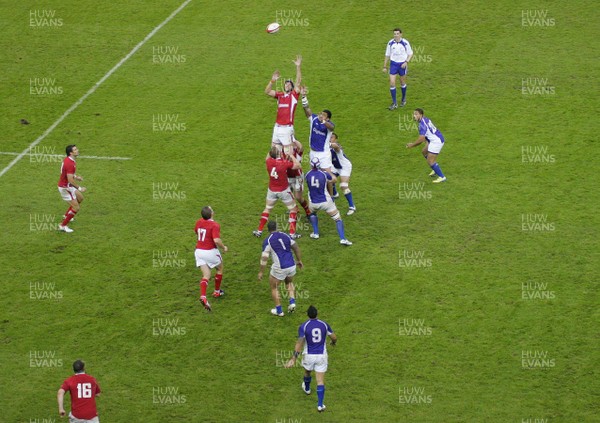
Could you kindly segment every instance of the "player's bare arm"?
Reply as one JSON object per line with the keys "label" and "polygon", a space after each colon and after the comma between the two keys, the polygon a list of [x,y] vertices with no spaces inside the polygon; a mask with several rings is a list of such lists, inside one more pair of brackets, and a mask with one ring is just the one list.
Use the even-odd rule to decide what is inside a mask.
{"label": "player's bare arm", "polygon": [[306,96],[307,96],[308,89],[304,86],[300,88],[300,93],[302,96],[302,103],[305,114],[308,119],[312,116],[312,111],[309,106],[308,100]]}
{"label": "player's bare arm", "polygon": [[258,279],[260,282],[263,278],[264,271],[266,266],[268,262],[269,254],[264,252],[261,254],[260,265],[260,269],[258,275]]}
{"label": "player's bare arm", "polygon": [[383,70],[383,72],[387,72],[387,66],[389,62],[390,56],[385,56]]}
{"label": "player's bare arm", "polygon": [[228,250],[229,249],[225,246],[220,238],[216,238],[215,237],[214,242],[219,248],[223,250],[223,252],[227,252]]}
{"label": "player's bare arm", "polygon": [[402,68],[406,68],[408,63],[408,61],[409,63],[411,59],[413,55],[414,54],[409,54],[411,55],[408,55],[406,60],[401,66]]}
{"label": "player's bare arm", "polygon": [[293,143],[294,145],[297,149],[300,154],[304,153],[303,152],[303,147],[302,143],[295,139],[294,138]]}
{"label": "player's bare arm", "polygon": [[291,246],[293,252],[296,258],[296,263],[298,267],[298,268],[302,269],[304,266],[301,259],[301,253],[299,248],[297,244],[295,244]]}
{"label": "player's bare arm", "polygon": [[299,337],[296,343],[294,352],[292,358],[286,363],[285,368],[289,368],[294,366],[295,363],[297,358],[301,353],[303,349],[304,345],[304,337]]}
{"label": "player's bare arm", "polygon": [[406,144],[406,148],[412,148],[426,141],[426,137],[424,135],[420,135],[418,139],[415,142]]}
{"label": "player's bare arm", "polygon": [[295,61],[294,59],[294,63],[296,66],[296,79],[295,86],[294,90],[298,93],[300,92],[299,86],[301,85],[301,67],[302,57],[301,55],[297,55]]}
{"label": "player's bare arm", "polygon": [[338,154],[341,150],[341,148],[340,144],[333,142],[331,143],[330,144],[331,149],[332,147]]}
{"label": "player's bare arm", "polygon": [[64,396],[65,392],[62,388],[58,390],[57,394],[57,398],[59,411],[59,415],[63,418],[66,414],[66,413],[64,409]]}
{"label": "player's bare arm", "polygon": [[330,346],[335,346],[337,342],[337,337],[335,333],[331,333],[329,336],[331,340]]}
{"label": "player's bare arm", "polygon": [[67,178],[69,183],[70,184],[74,187],[81,192],[85,192],[86,190],[86,188],[79,185],[74,182],[77,180],[82,180],[82,177],[81,179],[77,179],[76,175],[74,174],[67,174]]}
{"label": "player's bare arm", "polygon": [[274,98],[276,96],[276,92],[273,88],[273,86],[279,78],[280,77],[280,73],[277,69],[273,74],[271,79],[265,89],[265,93],[270,96]]}
{"label": "player's bare arm", "polygon": [[292,161],[293,165],[292,169],[295,170],[301,168],[301,163],[292,155],[287,154],[286,156],[288,160]]}

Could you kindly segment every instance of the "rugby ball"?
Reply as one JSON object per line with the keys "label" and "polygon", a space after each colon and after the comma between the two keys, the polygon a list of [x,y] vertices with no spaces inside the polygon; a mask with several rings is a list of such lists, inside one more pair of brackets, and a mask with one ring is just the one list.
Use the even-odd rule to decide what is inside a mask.
{"label": "rugby ball", "polygon": [[275,33],[279,31],[280,27],[279,23],[275,22],[270,24],[269,24],[266,29],[266,32],[269,33]]}

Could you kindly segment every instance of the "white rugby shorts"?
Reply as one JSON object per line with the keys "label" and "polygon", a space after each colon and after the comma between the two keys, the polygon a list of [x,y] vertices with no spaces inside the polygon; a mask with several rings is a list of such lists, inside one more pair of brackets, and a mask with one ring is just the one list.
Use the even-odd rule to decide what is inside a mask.
{"label": "white rugby shorts", "polygon": [[77,189],[74,187],[58,187],[58,190],[61,195],[62,199],[69,202],[77,198],[76,193]]}
{"label": "white rugby shorts", "polygon": [[327,354],[303,354],[302,365],[306,370],[311,371],[321,372],[323,373],[327,371],[328,365],[328,358]]}
{"label": "white rugby shorts", "polygon": [[222,262],[222,258],[219,250],[215,248],[210,250],[196,249],[195,252],[196,266],[199,267],[203,265],[208,265],[211,269],[219,266]]}
{"label": "white rugby shorts", "polygon": [[270,275],[274,277],[278,280],[280,281],[284,281],[287,277],[291,277],[295,276],[296,272],[296,265],[293,266],[285,269],[278,268],[280,267],[273,264],[271,267]]}
{"label": "white rugby shorts", "polygon": [[272,144],[275,145],[279,144],[284,146],[288,146],[292,144],[294,133],[294,128],[292,125],[286,126],[280,126],[277,124],[275,124],[273,132],[272,140]]}

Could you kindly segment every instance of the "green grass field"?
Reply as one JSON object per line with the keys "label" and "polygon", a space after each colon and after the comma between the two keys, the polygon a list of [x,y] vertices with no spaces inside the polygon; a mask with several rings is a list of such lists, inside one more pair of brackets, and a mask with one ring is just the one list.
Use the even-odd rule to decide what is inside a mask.
{"label": "green grass field", "polygon": [[[0,177],[1,226],[0,422],[58,422],[56,392],[79,357],[104,390],[97,402],[101,422],[594,422],[600,413],[598,271],[598,174],[599,11],[594,1],[564,2],[382,2],[213,2],[193,0],[60,122],[37,146]],[[1,93],[0,173],[22,152],[184,1],[180,0],[108,2],[62,0],[43,4],[27,1],[0,4],[3,19]],[[310,225],[302,219],[299,242],[306,268],[297,275],[299,313],[281,319],[273,318],[267,281],[257,282],[261,241],[251,236],[264,205],[267,177],[263,161],[269,146],[277,106],[262,92],[275,68],[293,78],[295,54],[303,54],[303,75],[313,110],[330,109],[343,145],[354,166],[350,185],[359,211],[343,220],[353,247],[340,247],[333,221],[321,215],[321,240],[309,239]],[[325,414],[316,412],[316,391],[308,398],[300,391],[301,368],[283,369],[309,305],[313,303],[339,336],[338,345],[329,352]],[[197,301],[200,272],[194,267],[195,221],[206,204],[213,205],[229,252],[225,254],[224,298],[213,302],[213,313],[206,313]],[[56,189],[61,159],[44,154],[60,154],[74,142],[83,156],[122,157],[130,160],[78,159],[78,170],[89,189],[70,235],[54,230],[66,208]],[[395,26],[401,26],[416,55],[408,76],[408,107],[391,112],[387,77],[382,71],[385,47]],[[449,181],[432,185],[420,149],[404,148],[419,135],[410,118],[415,107],[422,107],[447,138],[439,162]],[[306,144],[309,126],[297,110],[296,137]],[[267,35],[264,27],[278,18],[286,21],[278,34]],[[273,217],[283,222],[286,209],[278,204]],[[348,206],[342,197],[337,203],[344,216]]]}

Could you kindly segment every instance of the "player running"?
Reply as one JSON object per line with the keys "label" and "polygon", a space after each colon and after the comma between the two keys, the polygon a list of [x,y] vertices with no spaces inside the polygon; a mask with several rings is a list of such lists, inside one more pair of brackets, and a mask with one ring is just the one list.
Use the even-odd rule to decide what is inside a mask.
{"label": "player running", "polygon": [[224,292],[220,289],[223,275],[223,262],[220,251],[217,247],[221,248],[225,253],[229,249],[224,245],[220,237],[220,225],[214,221],[214,210],[209,206],[205,206],[201,212],[202,218],[197,221],[195,227],[195,231],[198,239],[195,252],[196,265],[202,270],[202,278],[200,282],[200,301],[206,310],[210,311],[213,309],[206,298],[206,293],[209,279],[211,278],[211,269],[216,268],[215,281],[215,289],[212,296],[216,298],[223,296]]}
{"label": "player running", "polygon": [[309,218],[314,231],[309,235],[312,239],[319,239],[318,218],[315,212],[322,210],[329,214],[336,223],[336,227],[340,238],[340,244],[349,246],[353,243],[345,238],[344,225],[339,212],[331,197],[329,182],[335,183],[336,178],[330,174],[319,169],[319,163],[318,159],[312,159],[311,162],[312,169],[306,174],[306,181],[308,185],[309,193],[309,199],[310,203],[309,207],[312,213]]}
{"label": "player running", "polygon": [[74,230],[68,227],[69,222],[73,219],[80,209],[80,205],[84,199],[82,194],[87,189],[74,181],[83,181],[82,177],[76,174],[76,157],[79,156],[79,151],[76,145],[68,145],[66,148],[66,157],[63,161],[61,167],[61,174],[58,183],[58,190],[64,200],[68,202],[69,207],[64,216],[64,220],[58,225],[58,230],[68,233],[70,233]]}
{"label": "player running", "polygon": [[310,373],[314,370],[316,375],[318,403],[317,410],[321,412],[325,411],[326,407],[324,403],[325,387],[324,376],[328,366],[328,359],[326,342],[328,335],[331,340],[330,346],[335,346],[337,342],[337,337],[329,324],[324,321],[317,319],[318,313],[317,309],[312,305],[307,309],[308,320],[299,326],[298,333],[298,338],[292,358],[286,363],[285,368],[293,367],[296,362],[297,357],[302,353],[303,354],[302,365],[304,369],[304,377],[301,386],[304,393],[308,395],[311,393],[310,385],[312,378]]}
{"label": "player running", "polygon": [[272,138],[272,146],[277,146],[282,149],[287,154],[292,154],[292,144],[294,133],[294,118],[299,96],[299,87],[301,83],[301,66],[302,58],[299,54],[294,61],[296,68],[296,79],[295,84],[290,78],[284,82],[284,91],[274,91],[273,86],[280,77],[280,73],[277,69],[273,74],[272,77],[265,89],[265,93],[269,96],[277,99],[277,116]]}
{"label": "player running", "polygon": [[269,218],[270,213],[279,198],[285,204],[289,211],[290,236],[294,239],[301,237],[296,232],[296,220],[298,209],[290,190],[287,175],[287,169],[298,169],[302,166],[294,156],[287,155],[285,159],[281,158],[278,148],[274,145],[269,152],[266,158],[266,166],[269,177],[269,184],[266,199],[266,204],[260,219],[258,229],[252,232],[255,237],[261,237],[263,229]]}
{"label": "player running", "polygon": [[431,182],[438,183],[445,182],[446,178],[437,162],[436,163],[437,157],[444,145],[445,140],[441,132],[436,127],[430,119],[424,116],[424,110],[418,107],[413,113],[413,119],[419,123],[419,137],[415,142],[406,144],[406,148],[412,148],[426,141],[427,142],[427,146],[423,148],[422,153],[432,170],[429,175],[432,177],[439,176]]}
{"label": "player running", "polygon": [[[294,312],[296,307],[295,296],[295,287],[293,283],[293,278],[296,273],[296,264],[299,268],[303,268],[299,246],[295,242],[290,236],[282,232],[277,231],[277,223],[273,221],[268,221],[267,228],[270,234],[263,243],[263,249],[260,262],[260,270],[258,274],[258,279],[262,280],[264,271],[270,255],[273,262],[270,273],[269,279],[272,297],[275,304],[275,308],[271,310],[271,314],[280,317],[284,316],[281,304],[278,287],[281,282],[284,282],[289,296],[288,314]],[[295,263],[292,253],[297,257]]]}
{"label": "player running", "polygon": [[[356,209],[349,186],[349,181],[352,170],[352,164],[345,154],[338,140],[337,134],[332,133],[330,147],[331,145],[331,155],[334,175],[340,179],[340,189],[348,201],[349,209],[346,215],[351,215],[355,213]],[[334,183],[333,188],[333,198],[337,198],[339,195],[336,191],[336,187]]]}

